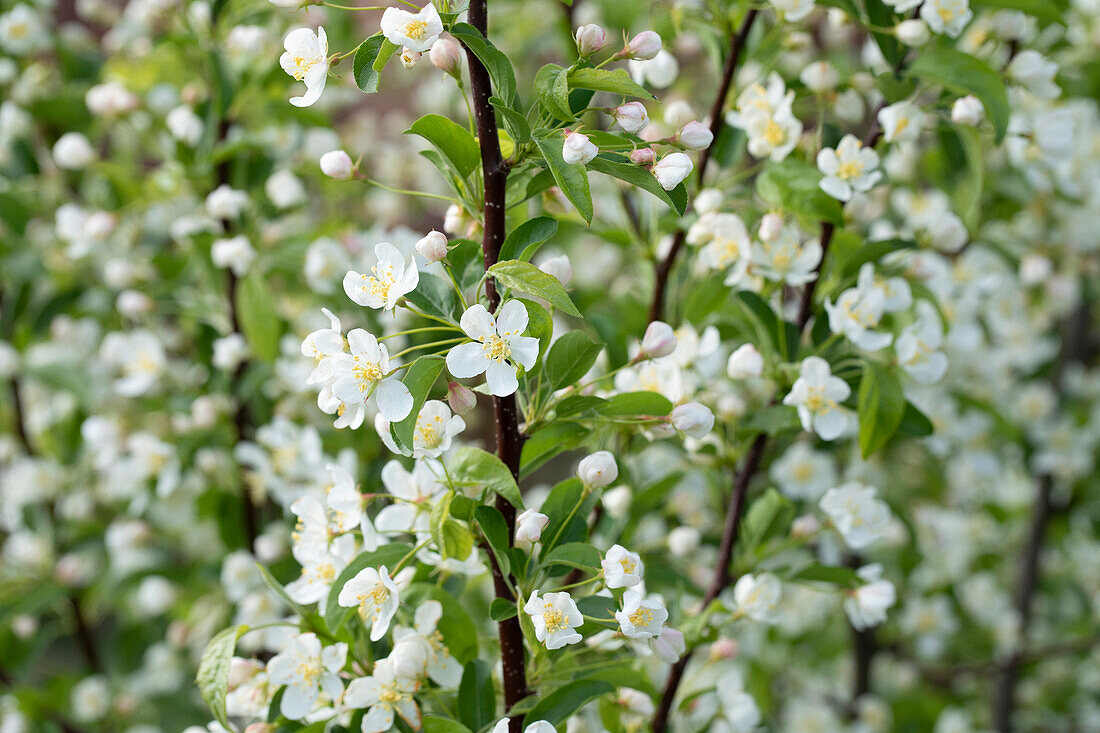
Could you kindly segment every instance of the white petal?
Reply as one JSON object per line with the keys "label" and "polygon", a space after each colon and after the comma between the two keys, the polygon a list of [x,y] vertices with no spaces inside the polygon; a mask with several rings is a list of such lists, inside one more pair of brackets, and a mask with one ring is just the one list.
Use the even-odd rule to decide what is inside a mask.
{"label": "white petal", "polygon": [[407,387],[395,377],[389,377],[379,383],[375,393],[379,412],[387,420],[394,422],[402,420],[410,414],[413,406],[413,398]]}
{"label": "white petal", "polygon": [[449,371],[455,378],[466,378],[473,377],[485,372],[491,362],[485,356],[483,346],[479,343],[473,342],[459,345],[451,349],[446,358],[446,363]]}
{"label": "white petal", "polygon": [[515,393],[518,388],[517,372],[515,367],[507,363],[489,362],[486,377],[491,394],[498,396],[508,396]]}

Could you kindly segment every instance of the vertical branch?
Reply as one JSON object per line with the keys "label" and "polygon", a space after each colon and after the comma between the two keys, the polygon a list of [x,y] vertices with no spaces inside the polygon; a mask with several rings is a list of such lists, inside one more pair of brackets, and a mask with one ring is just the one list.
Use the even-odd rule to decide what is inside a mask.
{"label": "vertical branch", "polygon": [[[1019,634],[1022,643],[1026,638],[1031,618],[1032,602],[1039,583],[1039,563],[1052,510],[1051,501],[1053,477],[1048,473],[1038,477],[1035,500],[1027,540],[1019,561],[1019,569],[1013,601],[1020,625]],[[1090,349],[1089,338],[1090,303],[1085,293],[1086,289],[1082,283],[1082,300],[1069,322],[1063,334],[1061,353],[1052,370],[1051,379],[1060,394],[1062,373],[1066,365],[1087,360]],[[1006,660],[995,686],[992,701],[992,728],[999,733],[1007,733],[1012,730],[1012,718],[1015,705],[1015,691],[1025,654],[1019,649]]]}
{"label": "vertical branch", "polygon": [[[730,37],[730,48],[725,64],[719,88],[710,110],[710,130],[712,134],[712,141],[700,154],[698,169],[698,188],[703,189],[706,170],[724,122],[723,112],[725,104],[741,54],[758,13],[758,8],[752,8],[746,15],[738,32]],[[680,228],[675,235],[672,243],[664,259],[658,262],[656,266],[654,290],[649,312],[648,322],[662,319],[668,281],[674,262],[685,242],[686,230]]]}
{"label": "vertical branch", "polygon": [[[736,474],[727,512],[713,578],[702,604],[704,609],[735,581],[730,571],[733,550],[738,539],[740,522],[745,512],[747,491],[752,479],[759,469],[768,438],[766,433],[761,433],[753,440],[740,470]],[[653,733],[665,733],[675,696],[692,653],[690,648],[672,667],[659,705],[655,713],[652,729]],[[834,228],[830,223],[823,223],[821,231],[822,256],[813,279],[804,288],[796,326],[800,334],[805,330],[810,318],[816,284],[833,236]],[[779,394],[772,398],[772,405],[778,401]]]}
{"label": "vertical branch", "polygon": [[[508,171],[500,150],[495,111],[489,101],[492,94],[491,79],[487,70],[474,53],[467,48],[471,90],[481,156],[484,187],[483,255],[486,271],[496,263],[505,237],[505,194]],[[506,712],[527,694],[524,642],[518,616],[499,623],[505,706]],[[515,395],[493,398],[493,407],[497,455],[518,481],[523,438],[519,430],[518,411]],[[468,22],[487,37],[487,0],[471,0],[468,12]],[[495,593],[498,598],[514,601],[503,573],[490,552]],[[498,496],[496,505],[509,526],[509,541],[513,541],[515,529],[515,509],[506,501]],[[501,300],[493,278],[487,278],[485,288],[489,311],[496,310]],[[521,733],[523,716],[513,716],[509,723],[510,733]]]}

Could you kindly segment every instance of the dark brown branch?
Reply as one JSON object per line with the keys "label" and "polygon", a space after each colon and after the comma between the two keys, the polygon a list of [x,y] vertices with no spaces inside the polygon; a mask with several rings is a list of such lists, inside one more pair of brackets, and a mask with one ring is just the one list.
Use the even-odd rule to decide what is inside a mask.
{"label": "dark brown branch", "polygon": [[[484,187],[483,253],[486,271],[497,263],[506,232],[505,207],[505,194],[508,171],[500,150],[495,111],[489,101],[492,94],[491,78],[486,68],[472,51],[467,48],[471,93],[480,146]],[[527,695],[524,640],[517,616],[499,623],[505,707],[506,712]],[[521,451],[523,439],[519,429],[518,410],[515,395],[504,397],[493,397],[493,405],[497,456],[507,465],[518,483]],[[487,0],[471,0],[467,20],[487,38]],[[499,598],[515,601],[503,573],[490,552],[495,595]],[[505,499],[497,497],[496,506],[508,523],[510,543],[514,538],[515,526],[515,510]],[[501,301],[494,279],[488,278],[485,288],[489,311],[496,310]],[[509,721],[509,733],[521,733],[523,725],[523,716],[515,715]]]}
{"label": "dark brown branch", "polygon": [[[1014,607],[1020,626],[1020,637],[1025,641],[1030,623],[1033,597],[1039,588],[1039,564],[1051,512],[1051,496],[1054,479],[1049,473],[1038,478],[1034,507],[1026,543],[1021,555],[1014,598]],[[1084,359],[1087,352],[1090,315],[1090,303],[1085,295],[1086,289],[1082,287],[1082,299],[1063,331],[1062,349],[1049,377],[1057,390],[1061,394],[1062,373],[1067,365]],[[1007,733],[1012,730],[1012,718],[1015,705],[1015,692],[1023,656],[1018,652],[1007,659],[993,692],[992,705],[993,729],[999,733]]]}
{"label": "dark brown branch", "polygon": [[[700,153],[698,168],[698,190],[703,188],[706,170],[724,123],[723,113],[727,97],[730,90],[739,60],[758,13],[757,8],[752,8],[746,15],[738,32],[730,37],[730,48],[725,64],[719,88],[710,110],[710,130],[713,136],[710,145]],[[686,230],[681,228],[675,235],[672,243],[665,257],[657,263],[653,296],[650,307],[648,321],[650,322],[662,319],[668,280],[674,263],[685,242]]]}
{"label": "dark brown branch", "polygon": [[[740,523],[745,510],[747,491],[752,479],[760,467],[767,440],[767,434],[761,433],[753,440],[740,471],[736,475],[728,508],[713,579],[702,604],[704,609],[734,581],[730,571],[733,550],[737,541]],[[671,669],[662,698],[655,714],[652,729],[654,733],[664,733],[668,727],[668,722],[677,690],[692,652],[689,648]],[[807,284],[803,291],[798,320],[796,325],[800,334],[805,330],[811,316],[815,288],[832,239],[834,226],[823,222],[821,235],[822,257],[818,264],[815,278]],[[777,394],[772,401],[774,405],[778,399]]]}

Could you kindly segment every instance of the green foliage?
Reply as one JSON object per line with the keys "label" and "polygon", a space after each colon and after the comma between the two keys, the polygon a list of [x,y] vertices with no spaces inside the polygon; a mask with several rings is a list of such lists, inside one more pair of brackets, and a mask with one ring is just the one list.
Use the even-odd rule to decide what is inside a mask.
{"label": "green foliage", "polygon": [[547,301],[553,306],[570,315],[579,317],[580,313],[576,308],[562,284],[554,277],[544,272],[530,263],[517,260],[510,260],[496,263],[488,270],[501,285],[534,295]]}
{"label": "green foliage", "polygon": [[908,69],[907,74],[942,85],[956,92],[973,94],[980,99],[994,128],[996,141],[1001,142],[1007,130],[1010,110],[1004,83],[1000,76],[983,61],[943,43],[938,43],[925,48]]}
{"label": "green foliage", "polygon": [[199,665],[196,682],[203,699],[215,719],[224,726],[229,726],[226,710],[226,695],[228,690],[230,665],[237,639],[249,628],[242,625],[229,627],[216,634],[206,646]]}

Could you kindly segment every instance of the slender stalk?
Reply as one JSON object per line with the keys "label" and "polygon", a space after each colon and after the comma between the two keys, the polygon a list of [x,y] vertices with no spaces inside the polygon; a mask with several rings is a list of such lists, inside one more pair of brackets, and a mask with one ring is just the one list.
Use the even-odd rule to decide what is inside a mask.
{"label": "slender stalk", "polygon": [[[495,111],[489,101],[492,94],[492,84],[488,71],[474,53],[467,47],[472,101],[480,146],[484,192],[483,254],[487,272],[498,260],[500,250],[505,238],[506,223],[505,193],[508,171],[500,150]],[[506,712],[527,695],[524,640],[518,617],[513,617],[499,623],[505,707]],[[493,407],[497,455],[508,468],[518,482],[523,437],[519,431],[518,410],[515,394],[505,397],[493,397]],[[487,0],[471,0],[468,11],[468,22],[487,37],[488,19]],[[490,552],[495,595],[514,603],[508,580]],[[515,508],[498,496],[496,506],[508,523],[510,543],[515,539]],[[494,278],[485,279],[485,290],[489,311],[495,311],[500,302]],[[521,733],[523,721],[522,715],[515,715],[509,721],[509,733]]]}
{"label": "slender stalk", "polygon": [[[700,155],[698,167],[698,188],[702,190],[705,180],[705,173],[724,122],[723,112],[725,104],[741,54],[758,13],[758,8],[752,8],[747,13],[738,32],[730,37],[730,48],[725,64],[719,88],[710,111],[710,130],[713,137],[711,143]],[[685,242],[686,230],[680,229],[676,234],[665,258],[658,263],[656,267],[654,291],[650,307],[648,320],[652,322],[662,318],[668,281],[674,262]]]}
{"label": "slender stalk", "polygon": [[[1054,478],[1048,473],[1038,477],[1036,495],[1027,540],[1020,557],[1014,600],[1014,607],[1019,619],[1021,640],[1026,640],[1031,618],[1032,602],[1038,589],[1040,572],[1039,564],[1052,511],[1051,498]],[[1091,303],[1087,295],[1087,286],[1082,282],[1082,299],[1063,331],[1062,350],[1051,372],[1050,378],[1057,392],[1062,396],[1062,374],[1067,365],[1077,362],[1087,362],[1090,358],[1089,332]],[[1006,660],[994,688],[992,702],[993,729],[999,733],[1007,733],[1013,729],[1012,720],[1015,703],[1015,691],[1025,654],[1019,650]]]}
{"label": "slender stalk", "polygon": [[[739,526],[745,510],[747,491],[752,479],[760,467],[767,440],[767,434],[761,432],[752,442],[741,468],[736,474],[728,508],[713,579],[702,603],[704,609],[726,589],[734,580],[730,570],[732,555],[739,533]],[[668,727],[668,722],[675,696],[692,653],[689,648],[671,669],[661,701],[655,714],[652,729],[654,733],[664,733]],[[822,258],[818,265],[816,275],[804,288],[796,325],[800,334],[805,330],[811,314],[815,288],[832,238],[834,227],[828,223],[823,223],[821,234]],[[772,404],[777,402],[779,395],[773,397]]]}

